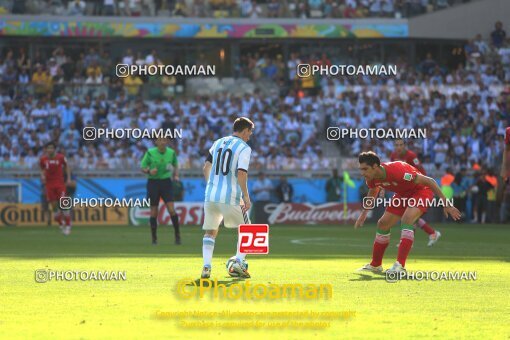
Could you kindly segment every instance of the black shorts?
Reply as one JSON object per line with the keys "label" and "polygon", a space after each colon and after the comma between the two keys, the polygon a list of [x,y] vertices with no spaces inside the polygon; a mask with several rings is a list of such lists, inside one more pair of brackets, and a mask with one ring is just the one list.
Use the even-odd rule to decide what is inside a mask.
{"label": "black shorts", "polygon": [[174,201],[172,193],[172,182],[169,178],[167,179],[148,179],[147,186],[147,197],[150,201],[150,206],[159,206],[160,197],[166,203]]}

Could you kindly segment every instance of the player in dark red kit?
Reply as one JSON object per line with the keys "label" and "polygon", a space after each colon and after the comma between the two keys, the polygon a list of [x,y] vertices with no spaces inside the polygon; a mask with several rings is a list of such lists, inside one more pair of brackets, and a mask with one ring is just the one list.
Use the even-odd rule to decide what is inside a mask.
{"label": "player in dark red kit", "polygon": [[[406,148],[405,143],[403,139],[397,139],[394,143],[394,148],[395,148],[390,157],[390,161],[402,161],[407,163],[413,166],[417,169],[424,175],[426,175],[426,172],[418,158],[416,154],[412,151]],[[427,245],[430,246],[434,245],[439,239],[441,237],[441,233],[437,231],[432,227],[421,217],[415,225],[421,228],[425,232],[429,235],[429,241]]]}
{"label": "player in dark red kit", "polygon": [[503,179],[503,182],[507,182],[506,181],[510,176],[510,127],[507,127],[505,130],[504,146],[502,162],[501,170],[500,174]]}
{"label": "player in dark red kit", "polygon": [[[359,168],[366,181],[369,190],[367,197],[375,198],[381,188],[395,193],[391,203],[377,223],[377,230],[373,248],[372,261],[360,269],[377,273],[382,272],[382,260],[390,238],[390,229],[401,220],[401,235],[397,261],[388,271],[404,271],[406,260],[414,240],[414,224],[427,210],[427,205],[421,205],[409,206],[409,198],[417,201],[428,202],[434,198],[434,194],[438,196],[444,207],[444,213],[446,217],[450,216],[455,220],[460,220],[461,212],[453,206],[448,206],[447,200],[435,180],[422,174],[414,167],[404,162],[399,161],[395,162],[381,163],[379,157],[373,152],[364,152],[359,155]],[[369,210],[363,210],[355,224],[356,229],[363,225]],[[398,200],[400,204],[394,204]]]}
{"label": "player in dark red kit", "polygon": [[51,204],[54,214],[55,219],[60,226],[61,230],[65,235],[69,235],[71,231],[71,221],[70,210],[63,210],[60,206],[60,198],[66,196],[66,186],[64,172],[65,168],[67,181],[71,182],[71,172],[64,155],[60,153],[56,153],[56,147],[55,143],[51,142],[45,146],[45,155],[42,156],[40,160],[41,174],[41,182],[45,185],[48,204]]}
{"label": "player in dark red kit", "polygon": [[503,153],[501,169],[500,173],[502,180],[498,182],[499,187],[497,191],[501,193],[502,207],[501,221],[506,223],[508,214],[508,208],[510,201],[510,126],[505,129],[504,148]]}

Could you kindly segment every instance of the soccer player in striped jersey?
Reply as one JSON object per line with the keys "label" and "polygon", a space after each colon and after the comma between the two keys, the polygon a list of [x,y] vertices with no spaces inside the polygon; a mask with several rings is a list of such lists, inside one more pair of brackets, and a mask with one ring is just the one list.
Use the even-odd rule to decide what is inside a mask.
{"label": "soccer player in striped jersey", "polygon": [[[396,139],[394,143],[395,150],[391,153],[390,160],[391,162],[398,161],[403,161],[411,165],[420,171],[424,175],[426,175],[426,172],[420,161],[415,153],[407,148],[403,139]],[[438,241],[442,234],[429,225],[423,218],[419,218],[419,220],[415,223],[415,227],[418,226],[425,232],[429,235],[429,239],[428,246],[432,246]]]}
{"label": "soccer player in striped jersey", "polygon": [[[250,224],[247,212],[251,206],[247,183],[248,177],[248,171],[252,149],[247,145],[254,128],[254,123],[244,116],[236,119],[233,125],[233,135],[221,138],[215,141],[209,151],[204,167],[204,175],[207,182],[205,194],[203,230],[206,230],[203,239],[203,259],[204,265],[201,278],[209,278],[211,274],[211,265],[215,241],[222,219],[226,228],[237,228],[241,224]],[[231,267],[237,276],[249,278],[250,276],[244,263],[245,255],[237,251],[235,264]]]}

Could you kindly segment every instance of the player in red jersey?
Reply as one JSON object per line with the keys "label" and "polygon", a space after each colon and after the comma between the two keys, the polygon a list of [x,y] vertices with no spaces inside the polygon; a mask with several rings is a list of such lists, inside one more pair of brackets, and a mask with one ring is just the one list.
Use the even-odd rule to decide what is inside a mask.
{"label": "player in red jersey", "polygon": [[[407,149],[405,143],[403,139],[396,139],[394,143],[394,150],[391,154],[390,161],[402,161],[407,163],[413,166],[419,170],[423,175],[426,175],[426,172],[418,158],[416,154],[410,150]],[[430,246],[434,245],[439,239],[441,237],[441,233],[437,231],[432,227],[422,218],[420,218],[415,225],[420,228],[429,235],[429,240],[427,245]]]}
{"label": "player in red jersey", "polygon": [[502,206],[501,211],[501,222],[506,222],[507,221],[509,202],[510,204],[510,126],[505,129],[504,147],[503,150],[503,155],[501,169],[500,173],[502,180],[497,182],[500,186],[500,187],[497,191],[501,193]]}
{"label": "player in red jersey", "polygon": [[60,198],[66,196],[66,186],[64,174],[64,168],[69,183],[71,180],[71,172],[64,155],[60,153],[56,153],[56,148],[55,143],[51,142],[46,145],[45,150],[46,154],[42,156],[40,160],[41,176],[41,180],[46,189],[47,200],[51,205],[54,212],[55,219],[60,226],[62,231],[65,235],[69,235],[71,231],[71,221],[70,210],[64,210],[60,208]]}
{"label": "player in red jersey", "polygon": [[[401,161],[384,163],[381,164],[379,157],[373,152],[364,152],[359,155],[359,168],[366,181],[369,190],[367,197],[376,198],[380,188],[394,192],[391,206],[387,207],[384,214],[377,222],[377,231],[373,247],[372,261],[360,269],[378,273],[383,271],[381,264],[386,249],[389,243],[390,229],[401,220],[401,236],[398,251],[397,262],[388,270],[395,272],[405,270],[405,263],[414,241],[414,224],[427,209],[427,205],[419,205],[409,206],[409,198],[426,203],[434,198],[434,194],[438,196],[444,207],[444,213],[446,217],[450,216],[455,220],[460,220],[461,212],[453,206],[449,206],[444,195],[435,180],[422,174],[414,167]],[[363,225],[369,210],[363,210],[355,224],[356,229]],[[398,201],[400,205],[393,203]]]}
{"label": "player in red jersey", "polygon": [[504,147],[502,163],[501,170],[500,174],[503,179],[503,182],[507,182],[506,181],[510,176],[510,126],[505,129]]}

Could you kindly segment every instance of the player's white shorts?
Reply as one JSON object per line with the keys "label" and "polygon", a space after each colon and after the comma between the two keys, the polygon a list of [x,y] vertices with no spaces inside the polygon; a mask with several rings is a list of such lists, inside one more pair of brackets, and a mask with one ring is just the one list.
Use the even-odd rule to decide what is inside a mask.
{"label": "player's white shorts", "polygon": [[237,228],[241,224],[251,224],[247,214],[242,210],[241,206],[230,205],[222,203],[214,202],[204,202],[204,219],[203,230],[217,230],[223,219],[225,227],[230,228]]}

